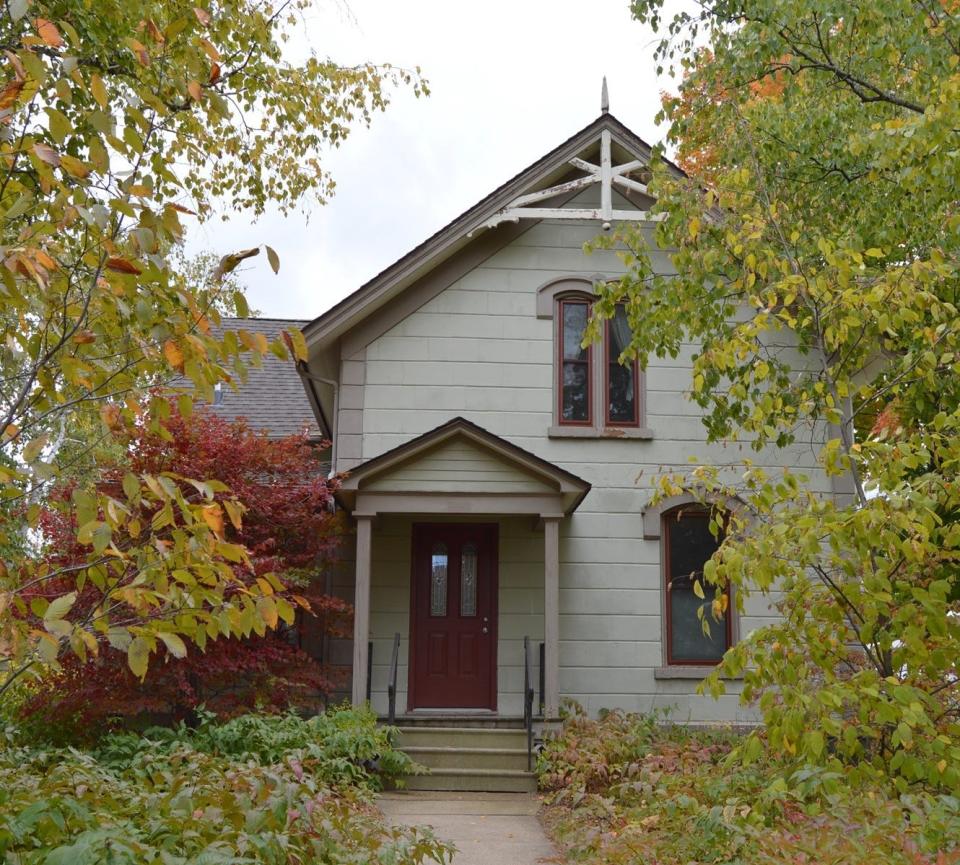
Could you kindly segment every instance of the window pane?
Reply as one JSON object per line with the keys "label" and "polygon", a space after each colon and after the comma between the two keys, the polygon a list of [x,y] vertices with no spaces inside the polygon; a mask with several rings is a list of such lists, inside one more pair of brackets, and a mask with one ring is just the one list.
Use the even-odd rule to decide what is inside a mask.
{"label": "window pane", "polygon": [[574,361],[564,361],[562,375],[562,421],[581,421],[585,422],[589,420],[589,363]]}
{"label": "window pane", "polygon": [[588,305],[584,303],[574,303],[566,302],[562,304],[563,316],[563,359],[568,360],[587,360],[587,350],[581,346],[588,319]]}
{"label": "window pane", "polygon": [[630,341],[630,332],[624,307],[618,306],[614,317],[609,321],[607,329],[608,380],[608,420],[614,423],[637,423],[636,387],[636,363],[630,360],[623,366],[619,361],[619,357]]}
{"label": "window pane", "polygon": [[[703,566],[717,548],[718,543],[711,533],[707,515],[694,513],[680,516],[679,520],[676,514],[666,515],[670,569],[668,586],[671,632],[670,661],[715,661],[720,659],[727,648],[726,621],[713,619],[711,604],[718,591],[717,587],[703,583]],[[703,626],[697,612],[702,606],[705,610],[704,614],[709,625],[709,635],[703,634]],[[699,599],[693,591],[693,582],[700,579],[706,599]]]}
{"label": "window pane", "polygon": [[472,542],[463,546],[461,557],[461,579],[460,594],[461,616],[466,617],[476,616],[477,610],[477,548]]}
{"label": "window pane", "polygon": [[434,545],[431,557],[431,583],[430,616],[445,616],[447,611],[447,591],[448,561],[447,546],[441,542]]}

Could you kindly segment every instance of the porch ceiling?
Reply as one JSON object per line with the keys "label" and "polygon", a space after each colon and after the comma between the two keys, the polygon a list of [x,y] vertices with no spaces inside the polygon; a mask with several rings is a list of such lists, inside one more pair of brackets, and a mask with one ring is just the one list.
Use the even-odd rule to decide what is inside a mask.
{"label": "porch ceiling", "polygon": [[480,514],[527,514],[558,517],[573,512],[590,490],[590,484],[573,474],[499,437],[458,416],[441,426],[354,468],[344,480],[337,495],[339,503],[354,514],[374,515],[380,513]]}

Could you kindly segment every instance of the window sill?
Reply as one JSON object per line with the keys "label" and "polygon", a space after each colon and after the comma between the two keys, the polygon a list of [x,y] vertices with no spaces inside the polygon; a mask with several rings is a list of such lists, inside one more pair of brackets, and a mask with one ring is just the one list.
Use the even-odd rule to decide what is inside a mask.
{"label": "window sill", "polygon": [[548,430],[548,437],[554,439],[619,439],[650,440],[654,439],[654,431],[649,428],[628,427],[616,428],[618,427],[604,428],[553,425]]}
{"label": "window sill", "polygon": [[[716,666],[677,665],[655,668],[654,673],[655,680],[701,680],[716,670]],[[726,680],[740,680],[743,676],[721,676]]]}

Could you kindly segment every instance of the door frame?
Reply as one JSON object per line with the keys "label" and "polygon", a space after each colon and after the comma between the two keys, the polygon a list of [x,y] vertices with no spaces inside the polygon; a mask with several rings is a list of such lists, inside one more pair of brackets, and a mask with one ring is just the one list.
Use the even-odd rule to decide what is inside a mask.
{"label": "door frame", "polygon": [[[444,522],[415,522],[411,523],[410,578],[410,601],[408,638],[407,711],[416,711],[416,642],[417,637],[415,625],[417,605],[419,597],[416,569],[417,533],[455,526],[478,526],[490,530],[492,539],[492,559],[490,567],[491,580],[490,605],[490,682],[487,697],[487,705],[471,709],[453,708],[450,712],[462,712],[466,714],[479,709],[496,712],[498,708],[498,670],[497,665],[499,630],[498,602],[499,598],[499,522],[448,521]],[[443,707],[419,707],[425,711],[442,711]]]}

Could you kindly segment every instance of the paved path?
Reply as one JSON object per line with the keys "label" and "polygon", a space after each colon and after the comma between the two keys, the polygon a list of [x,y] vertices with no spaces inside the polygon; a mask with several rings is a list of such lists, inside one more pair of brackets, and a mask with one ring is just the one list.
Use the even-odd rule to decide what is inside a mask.
{"label": "paved path", "polygon": [[545,834],[536,815],[539,809],[539,801],[536,795],[523,793],[472,793],[403,791],[383,794],[377,802],[388,820],[395,824],[431,825],[438,837],[454,843],[458,850],[453,859],[453,865],[534,865],[563,862]]}

